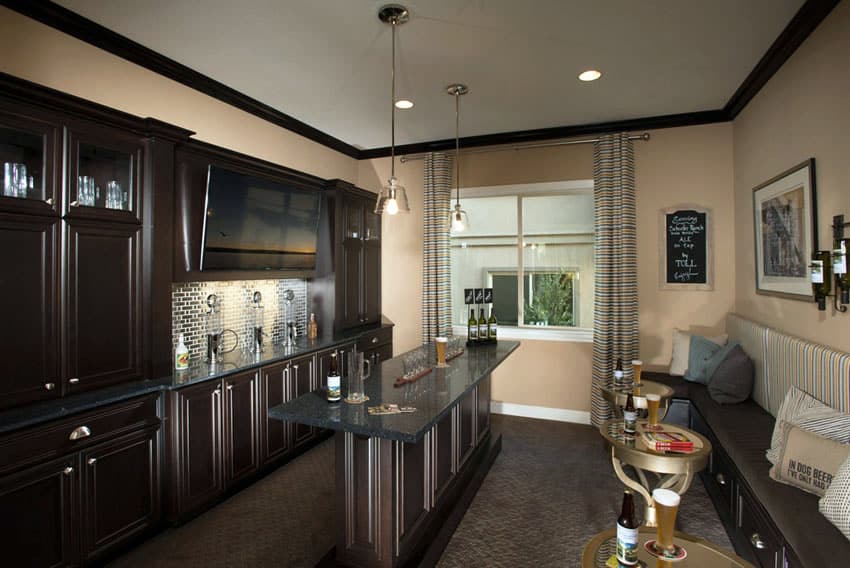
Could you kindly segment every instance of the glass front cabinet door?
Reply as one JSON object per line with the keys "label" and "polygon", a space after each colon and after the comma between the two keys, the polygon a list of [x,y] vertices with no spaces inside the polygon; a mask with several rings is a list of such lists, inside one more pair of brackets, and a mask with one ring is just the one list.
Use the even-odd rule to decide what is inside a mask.
{"label": "glass front cabinet door", "polygon": [[3,182],[0,188],[0,211],[53,215],[58,211],[55,192],[56,154],[61,128],[56,124],[20,113],[12,114],[0,111],[0,164],[3,170]]}
{"label": "glass front cabinet door", "polygon": [[140,221],[140,196],[143,147],[141,139],[130,133],[104,127],[85,124],[68,125],[66,130],[67,162],[67,199],[66,214],[70,216],[126,221]]}

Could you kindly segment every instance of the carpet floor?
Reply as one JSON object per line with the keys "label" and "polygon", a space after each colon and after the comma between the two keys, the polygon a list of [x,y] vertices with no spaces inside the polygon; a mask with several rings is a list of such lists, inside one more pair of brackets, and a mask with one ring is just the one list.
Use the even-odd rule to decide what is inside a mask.
{"label": "carpet floor", "polygon": [[[621,504],[623,486],[614,473],[598,432],[589,426],[493,415],[493,428],[503,434],[503,448],[439,561],[440,568],[515,567],[578,567],[584,543],[597,533],[614,526]],[[110,566],[124,568],[147,567],[217,567],[314,566],[334,544],[333,464],[333,440],[328,440],[186,524],[166,530],[113,562]],[[697,479],[683,498],[676,528],[713,542],[729,550],[733,549],[701,482]],[[642,499],[637,497],[638,509],[642,510]]]}

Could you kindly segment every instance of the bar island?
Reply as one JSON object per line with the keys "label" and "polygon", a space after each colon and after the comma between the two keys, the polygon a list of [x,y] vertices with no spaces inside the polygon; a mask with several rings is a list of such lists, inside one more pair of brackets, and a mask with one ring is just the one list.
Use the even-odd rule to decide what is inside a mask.
{"label": "bar island", "polygon": [[[497,343],[471,347],[444,368],[437,368],[414,383],[396,387],[395,380],[403,374],[401,356],[384,362],[372,370],[363,387],[369,399],[365,404],[328,403],[321,389],[269,409],[269,417],[292,423],[302,423],[335,431],[336,563],[356,567],[395,567],[416,563],[434,550],[428,548],[434,541],[441,550],[468,503],[501,448],[501,436],[491,434],[490,425],[491,372],[519,346],[519,342],[501,341]],[[412,414],[368,415],[367,408],[390,403],[417,408]],[[343,395],[348,391],[343,380]]]}

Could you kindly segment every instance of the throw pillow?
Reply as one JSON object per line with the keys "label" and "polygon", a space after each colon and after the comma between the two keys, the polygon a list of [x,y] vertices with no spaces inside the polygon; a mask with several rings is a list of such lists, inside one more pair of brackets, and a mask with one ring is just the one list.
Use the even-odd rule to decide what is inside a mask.
{"label": "throw pillow", "polygon": [[709,383],[706,371],[713,357],[721,348],[720,346],[706,338],[699,336],[691,336],[688,363],[688,368],[684,376],[684,380],[705,384]]}
{"label": "throw pillow", "polygon": [[850,457],[841,466],[823,497],[819,500],[819,511],[850,540]]}
{"label": "throw pillow", "polygon": [[844,461],[850,456],[850,445],[834,441],[813,432],[807,431],[783,421],[779,428],[785,432],[786,442],[781,451],[777,463],[770,470],[770,478],[820,496],[825,494]]}
{"label": "throw pillow", "polygon": [[708,391],[712,399],[721,404],[734,404],[742,402],[748,399],[753,388],[755,371],[754,363],[739,344],[735,343],[732,348],[709,376]]}
{"label": "throw pillow", "polygon": [[[671,363],[669,370],[669,374],[675,376],[683,376],[687,370],[690,351],[690,347],[691,335],[674,328],[673,332],[672,353]],[[728,337],[725,333],[720,336],[706,338],[721,346],[725,344]]]}
{"label": "throw pillow", "polygon": [[783,441],[779,424],[784,421],[842,443],[850,441],[850,415],[839,411],[832,408],[796,387],[790,387],[776,416],[776,424],[772,435],[771,446],[766,453],[766,457],[770,463],[776,464]]}

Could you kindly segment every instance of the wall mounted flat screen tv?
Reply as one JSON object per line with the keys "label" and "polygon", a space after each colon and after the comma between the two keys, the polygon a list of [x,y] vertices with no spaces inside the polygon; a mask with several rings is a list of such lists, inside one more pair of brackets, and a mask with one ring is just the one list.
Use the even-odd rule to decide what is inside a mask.
{"label": "wall mounted flat screen tv", "polygon": [[322,197],[321,191],[267,180],[210,165],[208,170],[201,270],[314,270],[316,265],[317,239]]}

